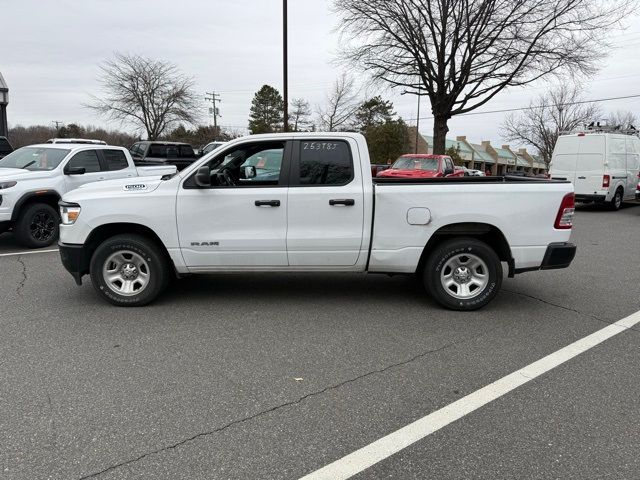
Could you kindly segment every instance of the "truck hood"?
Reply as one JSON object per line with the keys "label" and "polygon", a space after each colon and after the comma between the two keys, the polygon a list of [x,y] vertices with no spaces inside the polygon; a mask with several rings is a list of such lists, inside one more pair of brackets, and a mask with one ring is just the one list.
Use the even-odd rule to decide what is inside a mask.
{"label": "truck hood", "polygon": [[23,180],[35,180],[43,178],[50,178],[52,175],[52,171],[31,171],[23,169],[11,168],[0,168],[0,181]]}
{"label": "truck hood", "polygon": [[154,192],[163,181],[160,176],[149,176],[147,177],[136,177],[95,182],[83,185],[76,189],[64,195],[64,200],[74,202],[89,198],[108,197],[116,196],[120,197],[128,195],[134,196]]}

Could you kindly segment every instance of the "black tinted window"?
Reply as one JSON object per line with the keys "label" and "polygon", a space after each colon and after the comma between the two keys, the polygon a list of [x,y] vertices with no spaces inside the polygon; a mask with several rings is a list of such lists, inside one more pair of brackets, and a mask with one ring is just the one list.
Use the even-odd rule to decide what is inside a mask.
{"label": "black tinted window", "polygon": [[13,150],[7,139],[3,138],[0,138],[0,153],[6,154],[12,152]]}
{"label": "black tinted window", "polygon": [[111,171],[119,170],[124,169],[128,167],[128,163],[124,152],[120,150],[103,150],[103,154],[104,154],[107,165],[107,169]]}
{"label": "black tinted window", "polygon": [[299,185],[343,185],[349,183],[353,177],[353,164],[350,149],[347,143],[342,141],[301,141],[299,155]]}
{"label": "black tinted window", "polygon": [[180,157],[185,158],[195,158],[195,153],[192,147],[188,145],[184,145],[186,146],[180,146],[179,149],[180,153]]}
{"label": "black tinted window", "polygon": [[132,156],[137,157],[141,157],[144,153],[144,149],[142,145],[140,144],[135,144],[130,148],[130,152]]}
{"label": "black tinted window", "polygon": [[85,173],[98,172],[101,170],[99,160],[97,154],[95,150],[90,150],[86,151],[80,152],[73,156],[67,165],[67,167],[71,167],[75,168],[78,167],[85,168]]}

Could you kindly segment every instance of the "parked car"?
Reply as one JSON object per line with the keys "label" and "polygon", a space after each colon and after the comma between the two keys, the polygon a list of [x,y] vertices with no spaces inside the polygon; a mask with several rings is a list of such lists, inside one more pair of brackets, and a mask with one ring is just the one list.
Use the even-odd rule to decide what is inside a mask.
{"label": "parked car", "polygon": [[227,142],[216,141],[208,143],[206,146],[203,147],[199,153],[202,156],[207,154],[221,146],[225,144]]}
{"label": "parked car", "polygon": [[390,168],[392,164],[388,163],[390,164],[371,164],[371,173],[372,177],[376,177],[379,173]]}
{"label": "parked car", "polygon": [[[475,310],[489,303],[500,289],[505,261],[510,276],[532,270],[562,268],[570,265],[577,247],[569,243],[574,209],[572,184],[559,181],[486,177],[470,183],[468,178],[372,178],[367,144],[363,135],[352,133],[296,133],[256,135],[231,141],[214,154],[200,159],[175,176],[145,180],[141,189],[127,189],[128,180],[91,185],[63,195],[60,252],[62,262],[79,285],[88,273],[100,297],[118,306],[144,305],[158,297],[172,276],[211,272],[264,271],[371,272],[405,274],[418,273],[431,296],[445,307],[458,310]],[[253,176],[254,166],[228,160],[242,158],[246,162],[264,155],[280,157],[280,175],[262,181]],[[472,196],[473,202],[459,201]]]}
{"label": "parked car", "polygon": [[130,183],[133,177],[153,175],[158,178],[162,175],[177,172],[174,166],[136,168],[127,150],[119,147],[79,144],[57,144],[36,145],[20,148],[0,160],[0,233],[9,230],[13,231],[19,243],[32,248],[48,246],[57,240],[60,220],[58,213],[58,202],[63,194],[88,183],[123,178]]}
{"label": "parked car", "polygon": [[378,173],[377,177],[382,178],[426,178],[449,177],[460,177],[464,176],[464,171],[455,169],[452,159],[448,156],[444,155],[422,154],[408,154],[402,156],[396,160],[390,168]]}
{"label": "parked car", "polygon": [[136,165],[144,166],[163,165],[175,165],[179,172],[194,162],[197,158],[193,148],[190,144],[177,142],[149,141],[142,141],[134,144],[129,150],[132,157]]}
{"label": "parked car", "polygon": [[467,169],[468,176],[477,176],[482,177],[486,176],[485,173],[480,170],[474,169]]}
{"label": "parked car", "polygon": [[636,201],[640,201],[640,172],[638,175],[638,183],[636,187],[635,195]]}
{"label": "parked car", "polygon": [[45,143],[50,144],[82,144],[103,145],[107,145],[106,141],[92,139],[72,138],[54,138],[46,141]]}
{"label": "parked car", "polygon": [[13,148],[12,146],[6,137],[0,137],[0,159],[13,152]]}
{"label": "parked car", "polygon": [[612,210],[618,210],[624,201],[635,199],[635,190],[640,167],[640,138],[634,135],[606,133],[579,133],[559,137],[552,156],[549,173],[552,179],[569,180],[574,184],[576,193],[576,202],[605,204]]}

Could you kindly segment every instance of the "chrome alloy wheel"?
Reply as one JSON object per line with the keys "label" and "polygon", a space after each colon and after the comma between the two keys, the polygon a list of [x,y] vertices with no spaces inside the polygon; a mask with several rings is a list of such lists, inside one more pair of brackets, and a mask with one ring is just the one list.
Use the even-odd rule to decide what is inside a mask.
{"label": "chrome alloy wheel", "polygon": [[486,263],[476,255],[467,253],[463,253],[455,255],[447,261],[441,271],[441,282],[443,287],[447,293],[456,298],[465,300],[473,298],[479,295],[486,288],[489,278],[489,273]]}
{"label": "chrome alloy wheel", "polygon": [[142,256],[132,251],[122,250],[110,255],[104,263],[103,268],[103,278],[107,286],[114,292],[123,296],[131,296],[139,294],[146,288],[149,283],[150,277],[150,272],[148,264]]}

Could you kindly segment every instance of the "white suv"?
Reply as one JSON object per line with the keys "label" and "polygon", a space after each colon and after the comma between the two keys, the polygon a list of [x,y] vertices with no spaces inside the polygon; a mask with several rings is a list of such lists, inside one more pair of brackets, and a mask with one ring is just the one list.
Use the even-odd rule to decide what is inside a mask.
{"label": "white suv", "polygon": [[58,212],[58,202],[62,195],[87,183],[146,175],[160,175],[176,173],[175,166],[145,167],[136,168],[129,153],[125,148],[101,145],[52,143],[23,147],[0,159],[0,233],[12,229],[19,243],[31,248],[47,247],[57,240],[60,220]]}

